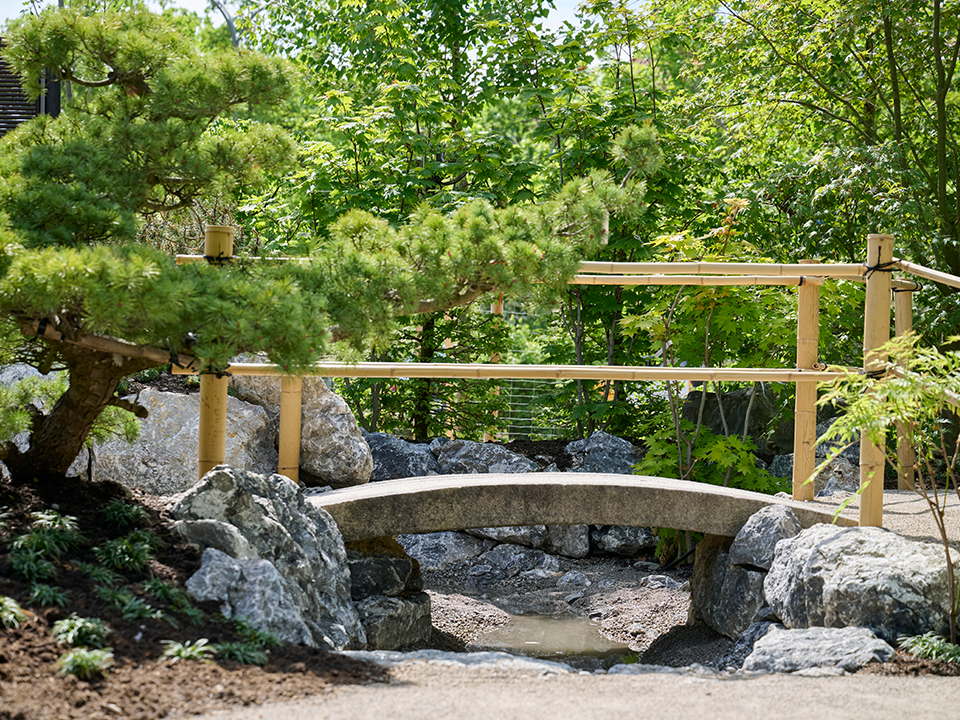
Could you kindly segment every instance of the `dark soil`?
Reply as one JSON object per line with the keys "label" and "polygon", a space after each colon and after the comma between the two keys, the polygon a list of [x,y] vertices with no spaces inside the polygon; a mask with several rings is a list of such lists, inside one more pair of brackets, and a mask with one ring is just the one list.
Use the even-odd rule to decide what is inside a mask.
{"label": "dark soil", "polygon": [[[174,711],[199,713],[227,704],[247,704],[304,697],[324,692],[331,685],[382,680],[385,676],[379,668],[335,654],[301,646],[287,645],[268,649],[268,663],[263,668],[227,662],[160,661],[165,639],[185,643],[205,638],[211,643],[241,641],[235,626],[219,616],[216,603],[199,604],[206,618],[196,626],[168,605],[143,590],[139,583],[154,576],[180,586],[200,567],[198,551],[179,542],[169,531],[169,522],[154,497],[133,495],[119,485],[67,479],[38,486],[0,483],[0,508],[7,507],[6,527],[0,534],[0,595],[11,597],[27,611],[28,620],[15,629],[0,629],[0,720],[52,718],[162,718]],[[97,563],[92,548],[128,532],[111,529],[104,521],[100,508],[117,497],[143,506],[151,516],[148,526],[164,541],[154,560],[143,573],[126,573],[115,583],[174,619],[125,619],[119,609],[97,595],[91,579],[72,565],[76,561]],[[65,608],[45,607],[29,601],[31,586],[13,573],[9,561],[10,540],[28,530],[32,512],[51,508],[77,518],[85,540],[82,546],[56,563],[56,576],[45,582],[69,593]],[[68,648],[58,645],[50,633],[53,623],[74,613],[81,617],[102,619],[112,630],[105,643],[113,650],[115,666],[103,677],[91,682],[78,681],[75,676],[57,677],[55,662]]]}

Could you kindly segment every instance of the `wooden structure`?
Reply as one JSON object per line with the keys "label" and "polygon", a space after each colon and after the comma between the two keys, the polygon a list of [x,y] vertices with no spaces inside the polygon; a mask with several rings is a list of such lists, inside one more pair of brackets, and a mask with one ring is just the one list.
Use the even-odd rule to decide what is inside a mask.
{"label": "wooden structure", "polygon": [[[905,332],[912,327],[910,294],[919,289],[918,283],[892,279],[894,269],[960,288],[960,278],[894,259],[892,235],[868,235],[867,260],[861,264],[820,264],[816,259],[793,264],[727,263],[620,263],[584,262],[571,284],[646,285],[775,285],[798,287],[797,355],[796,368],[708,368],[514,365],[496,364],[345,363],[323,362],[313,365],[311,375],[355,377],[433,377],[437,378],[651,380],[796,382],[793,491],[793,500],[813,500],[812,475],[815,467],[817,382],[841,379],[855,370],[825,367],[818,362],[819,310],[819,287],[826,278],[866,282],[862,372],[878,372],[885,360],[878,350],[890,337],[891,291],[897,289],[897,332]],[[234,375],[271,375],[282,376],[279,473],[298,480],[301,378],[287,376],[276,366],[255,363],[230,365],[225,372]],[[226,429],[226,376],[202,375],[201,380],[200,476],[224,460],[224,440]],[[862,493],[860,525],[883,526],[883,452],[864,434],[861,439],[860,474]],[[232,229],[208,227],[204,258],[221,262],[232,258]],[[907,467],[913,466],[909,450],[901,440],[901,462]],[[912,476],[901,472],[900,487],[912,488]],[[178,263],[201,261],[199,256],[178,256]],[[195,370],[174,368],[174,373],[189,374]]]}

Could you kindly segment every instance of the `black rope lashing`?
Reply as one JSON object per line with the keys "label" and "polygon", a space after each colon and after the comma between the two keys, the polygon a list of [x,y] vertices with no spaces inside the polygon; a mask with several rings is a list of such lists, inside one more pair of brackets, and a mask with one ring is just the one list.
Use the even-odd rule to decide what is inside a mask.
{"label": "black rope lashing", "polygon": [[865,371],[865,375],[868,379],[875,380],[880,380],[885,378],[887,373],[886,369],[881,369],[877,370],[869,370]]}
{"label": "black rope lashing", "polygon": [[903,287],[894,287],[891,292],[898,293],[905,292],[910,293],[923,291],[923,285],[918,282],[914,282],[915,287],[911,288]]}
{"label": "black rope lashing", "polygon": [[233,256],[226,256],[222,251],[215,256],[205,255],[204,254],[203,259],[212,264],[221,265],[221,266],[229,263],[233,261]]}
{"label": "black rope lashing", "polygon": [[885,263],[881,263],[871,266],[866,266],[867,271],[864,276],[864,277],[869,279],[874,272],[885,272],[892,273],[898,266],[898,261],[894,260]]}
{"label": "black rope lashing", "polygon": [[42,318],[38,323],[37,331],[36,332],[37,336],[42,337],[45,335],[45,331],[49,324],[48,318]]}

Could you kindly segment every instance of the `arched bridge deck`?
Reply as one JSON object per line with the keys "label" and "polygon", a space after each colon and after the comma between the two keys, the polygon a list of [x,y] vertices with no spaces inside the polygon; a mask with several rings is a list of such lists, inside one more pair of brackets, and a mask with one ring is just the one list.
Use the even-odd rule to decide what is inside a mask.
{"label": "arched bridge deck", "polygon": [[[328,492],[308,499],[331,514],[347,542],[380,536],[485,527],[543,524],[591,524],[666,527],[733,537],[753,513],[768,505],[783,504],[791,507],[804,527],[833,520],[833,513],[804,503],[738,489],[657,477],[612,474],[547,472],[523,474],[478,474],[444,475],[383,481]],[[857,525],[856,521],[845,516],[837,519],[839,525]]]}

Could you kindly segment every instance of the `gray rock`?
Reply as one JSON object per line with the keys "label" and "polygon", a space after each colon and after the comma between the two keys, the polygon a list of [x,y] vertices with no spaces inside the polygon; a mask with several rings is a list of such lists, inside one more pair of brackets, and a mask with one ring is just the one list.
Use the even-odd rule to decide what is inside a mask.
{"label": "gray rock", "polygon": [[455,532],[440,532],[414,535],[402,535],[397,538],[408,554],[415,558],[424,570],[439,570],[449,565],[475,558],[491,548],[493,543]]}
{"label": "gray rock", "polygon": [[542,549],[551,554],[557,554],[573,558],[583,558],[589,556],[590,548],[589,529],[587,525],[547,525],[548,539]]}
{"label": "gray rock", "polygon": [[425,592],[407,594],[399,597],[373,596],[357,604],[358,610],[366,634],[369,647],[389,651],[428,643],[432,632],[430,597]]}
{"label": "gray rock", "polygon": [[509,578],[520,573],[539,569],[549,572],[555,572],[559,570],[559,563],[556,558],[539,550],[511,544],[501,544],[481,555],[480,559]]}
{"label": "gray rock", "polygon": [[559,587],[586,587],[592,584],[591,583],[587,576],[579,572],[571,570],[565,574],[558,580],[557,585]]}
{"label": "gray rock", "polygon": [[724,536],[707,535],[696,545],[694,569],[690,579],[691,597],[688,619],[688,624],[693,624],[703,619],[701,609],[709,603],[714,593],[714,567],[719,556],[723,553],[727,553],[732,543],[732,539]]}
{"label": "gray rock", "polygon": [[700,617],[706,624],[718,632],[732,639],[738,638],[752,624],[761,618],[760,610],[766,606],[764,595],[764,579],[765,573],[746,569],[731,562],[729,554],[722,553],[717,557],[713,570],[713,580],[710,594],[701,600],[697,610]]}
{"label": "gray rock", "polygon": [[633,467],[639,461],[634,446],[627,441],[613,436],[601,431],[597,431],[590,437],[586,439],[569,443],[566,447],[566,452],[572,457],[572,466],[569,472],[591,472],[602,473],[631,474]]}
{"label": "gray rock", "polygon": [[221,603],[221,612],[227,617],[241,617],[258,630],[270,632],[286,642],[310,645],[317,645],[314,635],[288,594],[284,580],[273,564],[266,560],[250,558],[237,559],[213,548],[207,548],[202,555],[201,568],[186,581],[186,590],[198,601],[216,601]]}
{"label": "gray rock", "polygon": [[[841,451],[840,456],[852,463],[859,464],[860,444],[858,437],[853,444],[845,448]],[[843,447],[836,439],[831,441],[819,443],[816,447],[816,456],[819,458],[824,458],[837,448]],[[816,428],[816,433],[818,440],[834,425],[835,419],[822,422],[818,422]]]}
{"label": "gray rock", "polygon": [[362,433],[372,453],[373,467],[370,481],[376,481],[410,477],[419,477],[440,474],[440,467],[430,448],[430,445],[419,443],[410,443],[386,433]]}
{"label": "gray rock", "polygon": [[701,401],[703,401],[702,425],[718,436],[726,435],[724,421],[731,435],[742,436],[749,407],[748,436],[759,446],[765,433],[773,421],[776,414],[776,408],[763,390],[758,387],[755,394],[750,386],[719,394],[722,400],[722,411],[715,392],[707,391],[704,399],[702,390],[692,390],[685,399],[681,411],[683,419],[695,424],[700,415]]}
{"label": "gray rock", "polygon": [[773,627],[783,627],[770,621],[759,621],[750,625],[721,659],[718,663],[718,667],[728,669],[741,669],[746,658],[752,653],[756,641],[762,637]]}
{"label": "gray rock", "polygon": [[202,549],[215,548],[234,558],[256,558],[260,555],[250,544],[240,531],[232,524],[218,520],[207,519],[187,521],[179,521],[173,524],[173,530],[185,541],[196,545]]}
{"label": "gray rock", "polygon": [[[362,626],[350,596],[350,579],[342,536],[328,513],[307,503],[294,482],[280,475],[263,476],[218,465],[197,485],[175,499],[170,511],[174,518],[188,522],[214,520],[234,526],[257,558],[271,562],[282,577],[285,591],[310,630],[311,644],[332,649],[361,645],[365,642]],[[232,545],[214,548],[223,552],[229,551],[235,543],[234,533],[226,533]]]}
{"label": "gray rock", "polygon": [[662,575],[651,575],[642,578],[638,581],[637,586],[642,588],[655,589],[688,590],[689,586],[688,582],[681,582],[668,576]]}
{"label": "gray rock", "polygon": [[[139,394],[139,403],[150,413],[142,422],[139,436],[132,445],[121,439],[113,439],[96,446],[96,479],[113,481],[157,495],[171,495],[183,492],[197,484],[197,453],[199,433],[199,394],[183,394],[162,392],[147,387]],[[228,396],[225,463],[233,467],[260,474],[269,474],[276,471],[278,457],[268,416],[263,409]],[[86,456],[82,453],[77,461],[81,466],[72,467],[71,472],[84,472],[86,467]]]}
{"label": "gray rock", "polygon": [[[831,461],[824,469],[819,472],[814,481],[814,495],[832,494],[836,492],[856,492],[859,488],[859,478],[858,459],[853,462],[842,456]],[[790,454],[776,456],[770,463],[770,474],[784,478],[792,479],[794,455]]]}
{"label": "gray rock", "polygon": [[874,635],[869,629],[859,627],[833,628],[817,627],[799,630],[788,630],[774,626],[754,643],[753,650],[743,663],[743,670],[751,672],[788,673],[808,670],[814,668],[834,668],[852,673],[870,662],[884,662],[895,654],[894,648]]}
{"label": "gray rock", "polygon": [[424,587],[415,561],[411,558],[382,553],[368,555],[347,549],[347,559],[351,577],[351,597],[356,600],[379,595],[395,597],[409,591],[420,591]]}
{"label": "gray rock", "polygon": [[520,473],[535,472],[539,470],[539,465],[523,456],[508,450],[497,444],[455,439],[445,443],[439,447],[437,459],[442,474],[510,473]]}
{"label": "gray rock", "polygon": [[[321,378],[304,378],[301,399],[301,438],[300,457],[301,481],[306,485],[330,485],[334,487],[346,487],[365,483],[370,479],[373,468],[372,456],[352,413],[344,400],[330,390]],[[246,401],[263,407],[271,421],[274,445],[278,428],[281,382],[278,377],[258,376],[236,376],[231,378],[231,384],[238,396]]]}
{"label": "gray rock", "polygon": [[546,525],[532,525],[530,526],[511,526],[480,528],[466,529],[467,533],[476,537],[492,540],[498,543],[506,543],[528,547],[542,549],[550,538]]}
{"label": "gray rock", "polygon": [[776,545],[780,540],[797,535],[803,528],[791,509],[784,505],[773,505],[763,508],[751,516],[738,533],[729,551],[729,562],[738,565],[745,566],[749,569],[769,570],[773,560]]}
{"label": "gray rock", "polygon": [[[880,528],[866,527],[837,527],[820,523],[778,543],[774,561],[764,583],[765,596],[771,608],[787,628],[864,626],[889,642],[895,642],[899,636],[921,634],[930,631],[944,636],[949,628],[947,611],[948,603],[947,569],[943,549],[937,545],[912,541]],[[958,553],[950,551],[955,563]]]}
{"label": "gray rock", "polygon": [[602,551],[630,557],[655,549],[659,540],[651,528],[624,526],[604,526],[590,531],[590,538],[596,548]]}

